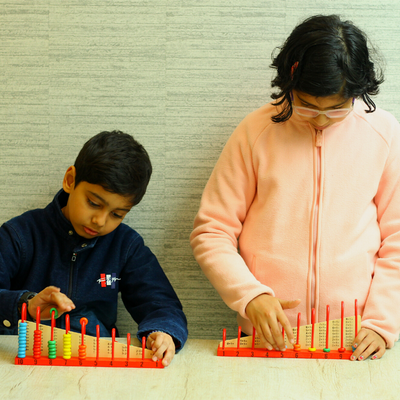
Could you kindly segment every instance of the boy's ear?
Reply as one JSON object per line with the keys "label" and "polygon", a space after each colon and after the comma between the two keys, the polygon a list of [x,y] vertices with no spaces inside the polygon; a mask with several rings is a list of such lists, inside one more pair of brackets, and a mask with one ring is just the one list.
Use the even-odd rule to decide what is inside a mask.
{"label": "boy's ear", "polygon": [[75,186],[76,169],[74,166],[70,166],[67,170],[64,177],[63,182],[63,188],[66,193],[71,193]]}

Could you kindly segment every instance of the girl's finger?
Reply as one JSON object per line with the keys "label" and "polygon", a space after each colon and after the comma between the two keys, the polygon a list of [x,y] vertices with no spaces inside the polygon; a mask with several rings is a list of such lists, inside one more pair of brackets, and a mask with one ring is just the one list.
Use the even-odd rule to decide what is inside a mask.
{"label": "girl's finger", "polygon": [[260,326],[258,330],[257,328],[256,330],[261,341],[266,348],[271,351],[276,345],[273,339],[273,337],[267,324],[266,324],[262,326]]}

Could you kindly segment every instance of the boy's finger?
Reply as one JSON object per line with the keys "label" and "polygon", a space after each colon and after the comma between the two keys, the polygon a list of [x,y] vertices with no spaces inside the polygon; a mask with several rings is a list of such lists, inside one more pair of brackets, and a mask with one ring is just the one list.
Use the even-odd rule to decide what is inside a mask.
{"label": "boy's finger", "polygon": [[152,358],[154,362],[160,359],[163,359],[165,353],[168,347],[167,346],[164,342],[162,345],[154,350],[153,349],[154,353]]}
{"label": "boy's finger", "polygon": [[75,306],[73,302],[67,296],[62,293],[58,292],[53,292],[51,295],[51,302],[52,302],[57,305],[57,309],[60,311],[66,312],[67,311],[71,311]]}
{"label": "boy's finger", "polygon": [[153,345],[155,341],[155,336],[154,338],[153,334],[149,334],[151,335],[148,335],[146,342],[146,346],[148,349],[152,349]]}
{"label": "boy's finger", "polygon": [[41,298],[44,302],[50,302],[53,293],[59,293],[61,289],[54,286],[50,286],[48,287],[47,287],[39,293],[38,294],[37,296]]}
{"label": "boy's finger", "polygon": [[165,353],[164,356],[162,363],[165,367],[169,365],[171,362],[175,354],[175,350],[174,345],[173,347],[169,347]]}
{"label": "boy's finger", "polygon": [[160,348],[164,340],[164,336],[161,334],[157,332],[156,332],[149,336],[151,336],[153,340],[150,348],[154,351],[156,351],[156,349]]}

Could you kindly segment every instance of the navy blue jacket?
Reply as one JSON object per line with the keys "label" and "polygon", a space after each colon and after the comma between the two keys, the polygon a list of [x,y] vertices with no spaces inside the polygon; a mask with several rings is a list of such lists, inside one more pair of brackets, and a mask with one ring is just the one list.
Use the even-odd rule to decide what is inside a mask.
{"label": "navy blue jacket", "polygon": [[[76,309],[70,312],[71,330],[81,332],[80,318],[84,317],[88,318],[87,334],[96,336],[96,324],[100,324],[100,335],[111,337],[111,330],[116,327],[118,292],[120,292],[124,305],[138,325],[138,339],[153,331],[164,331],[174,338],[177,348],[181,348],[187,339],[187,323],[181,304],[154,254],[144,244],[142,237],[127,225],[123,224],[107,235],[88,240],[76,234],[70,222],[66,219],[61,210],[67,204],[68,194],[61,190],[46,208],[29,211],[4,223],[0,229],[0,334],[17,334],[18,320],[17,304],[22,294],[27,291],[39,292],[50,285],[56,286],[74,302]],[[57,327],[65,328],[65,320],[63,316],[57,319]]]}

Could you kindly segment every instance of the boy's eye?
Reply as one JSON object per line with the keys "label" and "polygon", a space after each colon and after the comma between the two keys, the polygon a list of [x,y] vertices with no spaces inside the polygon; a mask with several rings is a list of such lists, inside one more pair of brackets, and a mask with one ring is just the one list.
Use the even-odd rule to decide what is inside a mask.
{"label": "boy's eye", "polygon": [[89,199],[87,200],[89,204],[89,205],[94,207],[98,207],[98,204],[97,204],[93,202]]}
{"label": "boy's eye", "polygon": [[115,213],[112,213],[114,217],[119,219],[123,219],[123,216],[118,214],[114,212]]}

